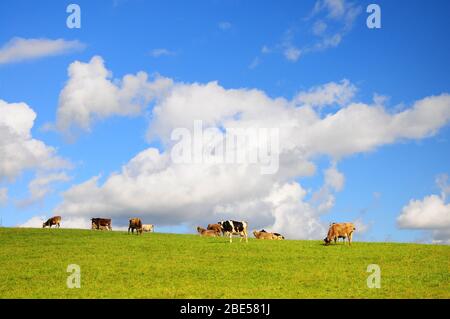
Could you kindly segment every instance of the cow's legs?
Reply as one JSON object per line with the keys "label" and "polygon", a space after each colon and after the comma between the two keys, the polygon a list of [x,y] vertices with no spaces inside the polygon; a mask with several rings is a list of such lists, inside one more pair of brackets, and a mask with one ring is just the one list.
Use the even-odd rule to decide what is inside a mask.
{"label": "cow's legs", "polygon": [[349,234],[348,238],[349,246],[351,246],[352,238],[352,234],[353,233]]}
{"label": "cow's legs", "polygon": [[229,233],[230,243],[232,243],[232,233],[231,232]]}

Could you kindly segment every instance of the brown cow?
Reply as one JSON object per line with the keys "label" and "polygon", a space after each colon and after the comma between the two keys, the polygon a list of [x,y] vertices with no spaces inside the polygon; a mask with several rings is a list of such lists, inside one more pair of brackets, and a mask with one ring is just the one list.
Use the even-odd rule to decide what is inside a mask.
{"label": "brown cow", "polygon": [[130,219],[129,220],[129,224],[128,232],[129,234],[131,228],[131,232],[134,233],[135,228],[136,229],[136,233],[137,235],[142,234],[143,230],[142,222],[140,218],[132,218]]}
{"label": "brown cow", "polygon": [[92,218],[91,221],[91,229],[102,230],[112,230],[111,221],[111,219],[101,218]]}
{"label": "brown cow", "polygon": [[276,240],[279,238],[273,233],[267,232],[263,230],[264,231],[258,231],[254,230],[253,233],[255,237],[255,238],[260,239],[272,240]]}
{"label": "brown cow", "polygon": [[[277,238],[273,238],[279,240],[284,240],[285,238],[284,236],[279,233],[273,232],[272,234]],[[262,229],[261,232],[266,232],[266,230]]]}
{"label": "brown cow", "polygon": [[333,239],[336,245],[338,238],[344,238],[344,244],[347,237],[349,245],[351,245],[353,233],[356,229],[353,223],[334,223],[332,224],[331,224],[326,238],[324,239],[325,245],[329,245]]}
{"label": "brown cow", "polygon": [[216,232],[219,237],[222,231],[222,229],[221,225],[217,224],[208,224],[207,229],[208,230],[212,230]]}
{"label": "brown cow", "polygon": [[45,223],[44,221],[42,228],[48,227],[47,226],[51,228],[53,224],[54,225],[58,228],[60,228],[61,216],[56,216],[49,218]]}
{"label": "brown cow", "polygon": [[216,231],[212,230],[205,229],[199,226],[197,228],[198,233],[202,236],[207,237],[215,237],[220,236]]}

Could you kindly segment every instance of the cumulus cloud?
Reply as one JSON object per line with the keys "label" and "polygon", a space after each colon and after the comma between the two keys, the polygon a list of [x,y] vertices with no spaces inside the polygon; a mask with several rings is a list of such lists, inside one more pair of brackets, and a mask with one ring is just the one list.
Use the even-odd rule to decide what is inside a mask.
{"label": "cumulus cloud", "polygon": [[[249,221],[251,228],[263,227],[288,234],[288,238],[322,238],[325,227],[320,221],[321,216],[331,208],[334,202],[334,194],[344,187],[345,177],[337,168],[337,161],[352,154],[370,151],[378,147],[406,139],[418,139],[431,136],[450,121],[450,96],[446,94],[424,98],[401,112],[394,113],[386,111],[383,106],[349,102],[351,94],[323,94],[327,89],[335,92],[335,87],[353,88],[349,82],[336,83],[299,93],[295,99],[271,98],[263,91],[255,89],[225,89],[216,82],[204,83],[176,83],[170,80],[171,84],[155,102],[148,134],[148,139],[161,141],[162,149],[148,148],[139,153],[118,171],[113,173],[102,182],[98,175],[63,192],[63,200],[54,211],[65,216],[74,217],[111,216],[118,225],[124,225],[129,217],[140,216],[147,222],[163,225],[193,225],[215,222],[224,218],[243,219]],[[261,175],[257,164],[200,163],[173,163],[170,152],[177,141],[171,139],[173,131],[178,128],[184,128],[194,135],[194,123],[201,119],[204,127],[226,132],[232,128],[279,128],[279,170],[273,174]],[[324,185],[315,192],[322,194],[308,198],[298,179],[315,173],[314,159],[321,154],[331,158],[331,165],[324,173]],[[317,109],[334,99],[343,105],[335,112],[322,116]],[[297,97],[310,95],[309,102],[299,101]],[[326,98],[310,98],[315,93]]]}
{"label": "cumulus cloud", "polygon": [[311,105],[319,108],[324,106],[336,104],[342,106],[348,104],[352,99],[357,91],[356,87],[352,84],[346,79],[345,79],[338,83],[332,82],[313,88],[306,92],[300,92],[295,98],[298,103]]}
{"label": "cumulus cloud", "polygon": [[148,75],[144,72],[139,72],[135,75],[127,74],[120,80],[112,79],[112,73],[105,68],[103,59],[99,56],[95,56],[87,63],[76,61],[70,65],[68,71],[69,79],[60,94],[57,115],[57,129],[62,132],[69,133],[72,128],[79,128],[85,131],[90,131],[93,122],[97,119],[102,119],[112,116],[130,116],[140,114],[150,101],[164,92],[164,90],[171,86],[172,80],[158,76],[152,81],[148,81]]}
{"label": "cumulus cloud", "polygon": [[8,189],[6,187],[2,187],[1,189],[0,187],[0,206],[6,204],[8,200]]}
{"label": "cumulus cloud", "polygon": [[23,207],[31,205],[35,203],[44,199],[46,195],[52,191],[52,184],[59,182],[66,182],[70,180],[70,177],[64,172],[59,172],[53,173],[38,174],[38,176],[29,182],[28,187],[30,195],[29,198],[24,199],[19,201],[18,204],[19,207]]}
{"label": "cumulus cloud", "polygon": [[31,131],[37,114],[25,103],[8,103],[0,99],[0,181],[4,179],[12,180],[26,170],[35,170],[50,171],[69,167],[70,165],[67,161],[58,156],[55,148],[47,145],[43,142],[32,137]]}
{"label": "cumulus cloud", "polygon": [[58,55],[81,50],[86,46],[78,41],[67,41],[63,39],[56,39],[56,40],[41,38],[43,39],[26,39],[17,37],[12,39],[0,48],[0,64],[4,64],[9,63],[35,59],[50,56]]}
{"label": "cumulus cloud", "polygon": [[319,190],[312,194],[312,202],[316,207],[317,212],[320,214],[324,214],[330,211],[330,209],[334,206],[335,202],[335,193],[341,191],[344,186],[345,178],[343,174],[337,170],[336,163],[333,163],[332,166],[325,170],[324,171],[324,184]]}
{"label": "cumulus cloud", "polygon": [[424,229],[429,229],[450,228],[450,204],[445,203],[442,197],[435,195],[425,196],[424,200],[412,200],[403,208],[402,213],[398,218],[398,223],[401,228]]}
{"label": "cumulus cloud", "polygon": [[34,216],[25,222],[21,224],[18,225],[18,227],[31,228],[41,228],[43,224],[46,220],[46,217],[44,216]]}
{"label": "cumulus cloud", "polygon": [[442,192],[440,196],[436,195],[431,195],[427,196],[421,200],[412,199],[406,206],[404,206],[401,213],[397,219],[397,223],[400,228],[411,229],[430,230],[433,238],[433,242],[440,243],[450,243],[450,204],[446,202],[446,195],[448,191],[447,175],[442,175],[437,178],[437,183]]}

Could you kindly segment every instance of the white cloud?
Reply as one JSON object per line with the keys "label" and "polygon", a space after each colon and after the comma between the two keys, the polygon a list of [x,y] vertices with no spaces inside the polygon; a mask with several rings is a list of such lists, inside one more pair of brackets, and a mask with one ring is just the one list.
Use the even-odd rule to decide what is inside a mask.
{"label": "white cloud", "polygon": [[35,59],[50,56],[58,55],[81,50],[86,46],[78,41],[67,41],[63,39],[52,40],[50,39],[26,39],[17,37],[12,39],[0,48],[0,64],[4,64],[9,63]]}
{"label": "white cloud", "polygon": [[43,223],[47,220],[45,216],[34,216],[25,222],[19,225],[18,226],[18,227],[33,228],[42,228]]}
{"label": "white cloud", "polygon": [[450,244],[450,204],[446,202],[446,197],[449,187],[447,180],[446,175],[440,175],[436,181],[441,190],[441,196],[435,195],[431,195],[427,196],[421,200],[416,200],[412,199],[407,205],[403,207],[402,212],[397,219],[397,223],[400,228],[408,229],[431,230],[433,242],[438,243],[445,243]]}
{"label": "white cloud", "polygon": [[401,228],[420,229],[438,229],[442,228],[445,229],[450,228],[450,204],[445,203],[442,197],[435,195],[425,196],[424,200],[412,200],[402,209],[402,213],[398,218],[398,223]]}
{"label": "white cloud", "polygon": [[441,174],[436,177],[436,183],[439,188],[440,188],[441,192],[441,196],[445,201],[447,197],[449,194],[450,196],[450,185],[448,182],[449,179],[447,174]]}
{"label": "white cloud", "polygon": [[0,206],[6,204],[8,200],[8,189],[6,187],[2,187],[1,189],[0,187]]}
{"label": "white cloud", "polygon": [[326,30],[327,28],[327,24],[321,20],[317,20],[313,25],[312,31],[314,35],[319,36],[323,34]]}
{"label": "white cloud", "polygon": [[[262,91],[255,89],[225,89],[216,82],[204,83],[173,83],[155,102],[148,134],[150,139],[159,139],[165,151],[149,148],[139,153],[117,172],[112,173],[102,184],[97,176],[71,188],[63,194],[63,201],[54,211],[62,215],[73,217],[111,216],[117,225],[123,225],[130,216],[141,216],[147,222],[163,225],[196,224],[205,224],[225,218],[247,219],[251,228],[264,227],[288,234],[290,238],[323,238],[324,234],[320,218],[334,203],[333,192],[342,190],[345,179],[333,163],[324,173],[325,178],[323,196],[316,195],[313,201],[305,199],[305,191],[296,180],[315,173],[314,159],[319,155],[326,155],[335,160],[357,153],[370,151],[378,147],[405,139],[418,139],[431,136],[450,121],[450,96],[446,94],[426,98],[416,102],[412,107],[397,113],[387,112],[383,106],[360,103],[345,104],[349,99],[337,94],[331,94],[332,98],[310,100],[312,105],[301,103],[296,99],[272,98]],[[192,132],[194,120],[202,120],[204,127],[227,128],[280,128],[280,170],[274,175],[261,175],[257,165],[203,164],[174,164],[170,159],[170,151],[175,142],[170,139],[172,131],[177,128],[185,128]],[[341,108],[323,118],[316,108],[334,99],[341,101]],[[335,88],[344,83],[346,87],[351,87],[350,83],[342,82],[327,87]]]}
{"label": "white cloud", "polygon": [[221,30],[225,31],[231,28],[232,26],[232,24],[231,23],[226,21],[223,21],[219,23],[218,26]]}
{"label": "white cloud", "polygon": [[37,114],[25,103],[8,103],[0,99],[0,181],[4,179],[12,180],[26,170],[36,170],[49,171],[69,167],[69,163],[57,155],[55,149],[47,145],[43,142],[32,137],[31,131]]}
{"label": "white cloud", "polygon": [[[301,57],[307,54],[325,50],[330,48],[334,48],[338,46],[346,35],[352,30],[355,20],[362,11],[361,7],[355,3],[344,0],[317,0],[311,12],[303,21],[304,25],[291,27],[284,34],[281,41],[276,47],[284,56],[289,62],[296,62]],[[297,29],[309,29],[314,39],[308,39],[302,43],[296,40]]]}
{"label": "white cloud", "polygon": [[333,163],[332,166],[325,170],[324,171],[324,184],[319,190],[312,194],[312,204],[315,205],[316,209],[319,214],[323,214],[328,213],[335,203],[335,197],[334,193],[342,190],[344,186],[345,178],[343,174],[336,169],[336,163]]}
{"label": "white cloud", "polygon": [[284,52],[283,52],[286,59],[292,62],[296,62],[300,57],[301,53],[301,50],[292,45],[288,45],[284,50]]}
{"label": "white cloud", "polygon": [[57,115],[57,129],[62,132],[69,133],[74,128],[80,128],[86,131],[90,130],[93,122],[97,119],[103,119],[114,115],[125,116],[139,115],[151,100],[156,98],[173,83],[171,80],[158,76],[149,83],[147,74],[144,72],[139,72],[135,75],[127,74],[120,80],[112,79],[111,72],[105,68],[103,59],[99,56],[95,56],[87,63],[77,61],[72,63],[69,67],[69,79],[60,94]]}
{"label": "white cloud", "polygon": [[18,204],[19,207],[23,207],[31,205],[43,199],[46,195],[52,191],[51,184],[58,182],[66,182],[70,180],[70,177],[64,172],[57,173],[52,173],[40,174],[35,178],[28,183],[28,188],[30,193],[30,197],[19,201]]}
{"label": "white cloud", "polygon": [[298,103],[311,105],[317,107],[321,107],[334,104],[337,104],[341,106],[348,104],[354,96],[357,90],[355,86],[345,79],[338,83],[332,82],[313,88],[306,92],[300,92],[295,98]]}
{"label": "white cloud", "polygon": [[336,191],[340,191],[342,190],[344,186],[345,178],[343,174],[337,170],[336,165],[333,165],[333,166],[325,170],[325,185]]}
{"label": "white cloud", "polygon": [[175,52],[169,50],[164,48],[159,48],[151,50],[150,55],[153,57],[157,58],[163,56],[174,56],[175,54]]}

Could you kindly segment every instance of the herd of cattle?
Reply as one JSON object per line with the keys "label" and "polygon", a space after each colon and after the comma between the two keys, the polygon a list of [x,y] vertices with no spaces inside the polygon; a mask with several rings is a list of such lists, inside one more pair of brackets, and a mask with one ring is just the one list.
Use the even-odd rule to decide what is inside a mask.
{"label": "herd of cattle", "polygon": [[[206,229],[199,226],[197,227],[197,231],[201,236],[208,237],[228,236],[231,244],[233,235],[237,235],[240,236],[240,242],[244,238],[247,243],[248,241],[248,223],[244,221],[225,220],[227,221],[221,221],[215,224],[208,224]],[[348,240],[349,245],[351,245],[353,233],[356,229],[353,223],[331,223],[327,235],[327,236],[324,240],[325,245],[328,245],[334,241],[335,245],[339,239]],[[134,233],[135,229],[137,234],[141,234],[144,232],[154,232],[154,224],[143,224],[140,218],[131,218],[129,221],[128,233]],[[91,218],[91,229],[100,230],[112,230],[111,219],[103,218]],[[260,231],[252,231],[256,239],[275,240],[282,240],[285,238],[281,234],[273,232],[268,232],[263,229]],[[53,216],[43,223],[43,228],[55,226],[55,227],[59,228],[61,223],[61,216]]]}

